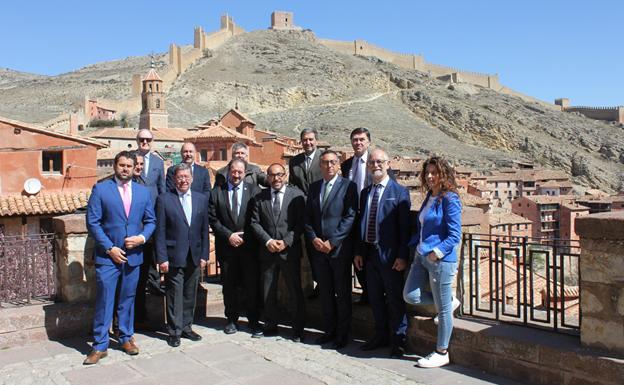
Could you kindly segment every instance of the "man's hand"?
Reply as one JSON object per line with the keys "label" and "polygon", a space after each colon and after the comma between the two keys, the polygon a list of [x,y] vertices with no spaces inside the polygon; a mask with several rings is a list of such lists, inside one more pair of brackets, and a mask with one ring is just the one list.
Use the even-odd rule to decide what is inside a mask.
{"label": "man's hand", "polygon": [[241,246],[244,242],[244,241],[240,235],[240,233],[232,233],[232,234],[229,238],[229,242],[231,246],[236,247],[237,247]]}
{"label": "man's hand", "polygon": [[275,253],[280,251],[279,248],[279,241],[271,239],[267,244],[267,248],[271,253]]}
{"label": "man's hand", "polygon": [[323,248],[322,252],[326,253],[327,254],[331,252],[333,248],[333,247],[329,241],[330,240],[327,240],[323,242],[324,247]]}
{"label": "man's hand", "polygon": [[144,238],[140,236],[133,236],[125,238],[124,243],[124,247],[125,245],[126,249],[131,249],[141,245],[145,242],[143,240]]}
{"label": "man's hand", "polygon": [[396,258],[393,264],[392,269],[393,269],[400,272],[405,270],[407,266],[407,263],[405,259],[397,258]]}
{"label": "man's hand", "polygon": [[283,240],[278,240],[277,243],[277,252],[281,252],[286,249],[287,246]]}
{"label": "man's hand", "polygon": [[205,270],[205,269],[207,265],[207,261],[204,259],[200,259],[200,268],[201,270]]}
{"label": "man's hand", "polygon": [[160,272],[164,273],[168,273],[169,269],[169,262],[167,261],[159,264]]}
{"label": "man's hand", "polygon": [[323,251],[324,247],[324,242],[319,238],[314,238],[312,242],[313,247],[318,251],[321,252],[325,252]]}
{"label": "man's hand", "polygon": [[115,263],[120,264],[127,262],[127,258],[125,256],[126,254],[127,253],[120,248],[115,246],[113,246],[108,254]]}
{"label": "man's hand", "polygon": [[434,251],[431,251],[427,256],[427,257],[430,262],[438,262],[439,260],[438,256],[437,255]]}
{"label": "man's hand", "polygon": [[361,255],[355,255],[354,258],[354,262],[355,268],[359,271],[361,271],[363,267],[364,263],[363,258]]}

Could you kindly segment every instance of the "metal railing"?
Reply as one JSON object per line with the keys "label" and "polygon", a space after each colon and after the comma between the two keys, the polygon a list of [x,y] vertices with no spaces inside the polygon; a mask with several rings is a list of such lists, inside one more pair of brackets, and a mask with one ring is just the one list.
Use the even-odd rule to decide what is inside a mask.
{"label": "metal railing", "polygon": [[578,240],[540,239],[526,237],[485,235],[481,234],[464,234],[461,246],[461,256],[458,271],[458,296],[463,299],[463,314],[475,317],[489,319],[578,335],[581,317],[579,275],[578,265],[580,252],[580,246]]}
{"label": "metal railing", "polygon": [[3,304],[21,305],[28,304],[35,299],[52,299],[55,294],[54,269],[55,254],[54,249],[54,234],[41,234],[37,235],[15,236],[0,235],[0,308]]}

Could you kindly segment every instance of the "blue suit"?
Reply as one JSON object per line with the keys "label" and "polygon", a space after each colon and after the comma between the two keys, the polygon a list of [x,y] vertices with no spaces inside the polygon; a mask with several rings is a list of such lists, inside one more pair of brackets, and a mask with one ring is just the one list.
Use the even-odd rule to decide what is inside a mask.
{"label": "blue suit", "polygon": [[[461,215],[462,207],[460,198],[455,192],[448,192],[442,196],[437,198],[435,203],[431,207],[423,221],[421,241],[421,229],[420,220],[417,220],[417,230],[409,242],[409,246],[415,247],[421,242],[422,254],[426,256],[432,251],[438,250],[443,256],[441,260],[445,262],[457,262],[457,251],[461,238],[462,231],[461,226]],[[419,218],[423,209],[432,194],[428,193],[423,203],[419,212]]]}
{"label": "blue suit", "polygon": [[[211,187],[210,176],[208,170],[204,167],[200,165],[195,163],[192,167],[192,171],[193,181],[191,187],[191,191],[197,191],[206,195],[210,196]],[[168,167],[166,178],[166,190],[173,193],[177,193],[176,192],[174,173],[174,166]]]}
{"label": "blue suit", "polygon": [[405,313],[405,306],[402,295],[403,289],[403,273],[391,268],[397,258],[407,261],[409,252],[408,248],[410,208],[411,204],[408,190],[392,179],[388,179],[379,200],[376,218],[376,243],[366,243],[367,224],[369,217],[369,207],[368,202],[374,185],[370,185],[362,190],[360,200],[356,231],[355,254],[363,257],[365,262],[366,276],[369,300],[372,308],[375,321],[375,332],[377,338],[386,340],[388,336],[388,326],[392,333],[392,343],[397,346],[402,344],[407,326],[407,321]]}
{"label": "blue suit", "polygon": [[[134,301],[140,266],[143,261],[143,247],[138,247],[125,251],[124,242],[126,237],[141,235],[147,240],[152,234],[155,228],[154,206],[148,189],[136,183],[131,183],[132,198],[129,216],[126,217],[122,199],[115,180],[106,180],[94,185],[87,208],[87,227],[96,244],[95,253],[97,293],[94,319],[94,349],[100,351],[106,350],[109,342],[108,333],[112,320],[116,287],[119,281],[119,303],[117,309],[119,320],[120,342],[124,343],[130,339],[134,333],[133,325],[134,319]],[[105,251],[114,246],[122,248],[126,253],[127,263],[115,264]]]}

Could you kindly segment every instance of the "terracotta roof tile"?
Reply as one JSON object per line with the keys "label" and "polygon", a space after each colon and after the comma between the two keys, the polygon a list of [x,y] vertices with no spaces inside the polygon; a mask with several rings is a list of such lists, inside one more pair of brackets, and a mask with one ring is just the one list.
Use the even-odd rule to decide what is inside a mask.
{"label": "terracotta roof tile", "polygon": [[0,217],[5,217],[19,215],[33,215],[60,214],[71,213],[78,209],[86,207],[91,190],[81,190],[79,191],[40,193],[36,195],[26,196],[28,195],[0,195]]}
{"label": "terracotta roof tile", "polygon": [[162,81],[162,80],[154,68],[151,68],[143,80],[144,81],[154,81],[152,80]]}
{"label": "terracotta roof tile", "polygon": [[233,129],[224,126],[220,124],[200,131],[196,133],[191,133],[185,138],[188,140],[193,140],[203,138],[235,139],[236,140],[247,140],[255,143],[255,139],[248,136],[240,133]]}

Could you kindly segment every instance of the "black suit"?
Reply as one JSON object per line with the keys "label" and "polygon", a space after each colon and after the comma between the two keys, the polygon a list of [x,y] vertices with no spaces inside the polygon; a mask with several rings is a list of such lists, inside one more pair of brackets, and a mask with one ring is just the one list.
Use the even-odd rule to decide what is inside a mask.
{"label": "black suit", "polygon": [[[245,171],[245,176],[243,181],[257,186],[267,187],[269,186],[268,182],[266,178],[266,174],[261,170],[259,166],[251,163],[247,163]],[[218,172],[215,176],[215,186],[220,186],[227,183],[228,167],[230,166],[226,166],[216,171]]]}
{"label": "black suit", "polygon": [[292,158],[289,163],[289,183],[297,187],[306,195],[307,195],[310,184],[318,180],[322,179],[322,176],[320,168],[320,157],[322,153],[321,149],[317,149],[313,157],[309,168],[306,168],[306,153],[301,153]]}
{"label": "black suit", "polygon": [[[191,189],[194,193],[195,191],[209,195],[211,190],[210,177],[208,170],[204,167],[198,164],[193,164],[192,169],[192,173],[193,181],[191,187]],[[170,166],[167,171],[166,182],[166,187],[168,192],[176,193],[175,181],[173,172],[175,166]]]}
{"label": "black suit", "polygon": [[338,175],[325,202],[321,202],[320,196],[324,182],[323,180],[315,182],[310,185],[305,212],[305,237],[310,243],[316,238],[328,240],[332,246],[332,250],[327,254],[318,251],[311,247],[312,261],[318,274],[324,326],[324,330],[327,334],[336,336],[336,341],[345,341],[349,332],[351,319],[351,276],[350,271],[353,253],[352,229],[357,209],[357,189],[356,184]]}
{"label": "black suit", "polygon": [[[215,186],[211,193],[210,216],[210,223],[215,236],[215,248],[217,260],[220,266],[225,310],[225,314],[229,322],[236,322],[240,314],[238,303],[237,286],[244,286],[245,291],[247,317],[250,323],[256,323],[258,319],[257,293],[258,279],[258,274],[255,237],[250,233],[249,220],[251,212],[250,205],[252,198],[261,190],[256,186],[242,181],[239,185],[243,190],[237,219],[232,212],[228,191],[228,183]],[[236,232],[243,232],[242,236],[244,243],[238,247],[233,247],[229,242],[230,236]]]}
{"label": "black suit", "polygon": [[183,331],[190,332],[193,320],[198,282],[200,273],[200,260],[208,260],[209,252],[209,240],[208,236],[209,226],[208,205],[209,197],[199,192],[191,192],[191,221],[189,225],[177,193],[166,192],[157,198],[157,226],[155,237],[157,263],[169,262],[169,270],[166,274],[167,320],[169,335],[179,337]]}
{"label": "black suit", "polygon": [[[303,193],[293,186],[286,186],[282,199],[278,217],[274,215],[273,204],[275,195],[272,189],[266,189],[257,195],[254,201],[251,217],[251,228],[259,243],[259,254],[264,304],[264,313],[266,324],[269,329],[277,325],[277,289],[280,271],[283,272],[290,296],[290,307],[294,318],[293,327],[295,333],[300,335],[303,331],[305,320],[304,299],[301,284],[301,237],[303,230],[303,218],[305,207],[305,199]],[[266,246],[268,240],[283,240],[287,247],[281,253],[271,253]]]}

